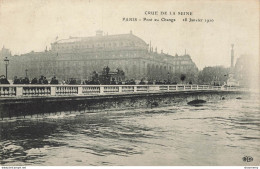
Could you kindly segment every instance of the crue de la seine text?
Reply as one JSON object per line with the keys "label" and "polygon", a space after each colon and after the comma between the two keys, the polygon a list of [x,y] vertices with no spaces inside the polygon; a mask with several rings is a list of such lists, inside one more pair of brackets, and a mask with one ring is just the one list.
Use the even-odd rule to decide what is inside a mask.
{"label": "crue de la seine text", "polygon": [[176,11],[178,12],[172,11],[144,11],[143,16],[137,17],[123,17],[122,20],[124,22],[168,22],[175,23],[176,21],[180,21],[190,23],[210,23],[214,22],[214,19],[210,18],[207,18],[195,17],[193,12],[191,11]]}

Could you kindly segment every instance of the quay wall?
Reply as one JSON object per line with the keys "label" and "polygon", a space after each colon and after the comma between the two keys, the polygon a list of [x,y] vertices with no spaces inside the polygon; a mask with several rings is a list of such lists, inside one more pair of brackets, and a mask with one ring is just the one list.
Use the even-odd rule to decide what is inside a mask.
{"label": "quay wall", "polygon": [[11,97],[3,99],[0,99],[0,120],[12,119],[17,118],[28,118],[37,116],[42,117],[47,116],[50,114],[57,114],[62,113],[69,114],[75,112],[84,113],[88,113],[100,111],[122,110],[125,109],[146,108],[150,109],[155,107],[172,106],[179,104],[186,104],[191,101],[199,99],[207,101],[214,100],[218,100],[234,98],[240,97],[246,93],[241,91],[235,90],[195,90],[193,91],[181,91],[167,92],[133,93],[117,94],[111,93],[100,95],[95,95],[81,96],[77,95],[73,96],[63,96],[41,97]]}

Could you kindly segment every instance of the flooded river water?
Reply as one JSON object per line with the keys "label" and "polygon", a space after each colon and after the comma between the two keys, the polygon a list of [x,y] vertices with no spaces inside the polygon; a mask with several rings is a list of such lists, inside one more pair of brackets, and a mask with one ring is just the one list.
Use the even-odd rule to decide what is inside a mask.
{"label": "flooded river water", "polygon": [[[183,103],[179,105],[166,107],[161,107],[150,109],[136,109],[120,111],[107,111],[92,113],[73,113],[66,115],[53,115],[43,118],[28,118],[20,120],[9,120],[0,122],[1,132],[0,156],[1,165],[45,165],[49,166],[58,165],[244,165],[259,165],[260,161],[260,118],[259,95],[251,95],[253,96],[240,99],[221,100],[208,102],[200,106],[191,106]],[[245,156],[253,157],[253,161],[249,162],[242,161]]]}

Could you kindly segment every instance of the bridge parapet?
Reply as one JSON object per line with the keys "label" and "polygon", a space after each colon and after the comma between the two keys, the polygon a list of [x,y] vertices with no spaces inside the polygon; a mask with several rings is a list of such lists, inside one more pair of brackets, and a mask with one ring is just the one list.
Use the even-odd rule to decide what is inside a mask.
{"label": "bridge parapet", "polygon": [[0,97],[32,97],[43,96],[41,97],[48,96],[48,97],[55,96],[64,96],[87,95],[114,94],[141,93],[146,93],[159,92],[164,93],[164,92],[187,91],[211,90],[237,90],[237,87],[227,86],[225,87],[221,86],[199,85],[52,85],[0,85]]}

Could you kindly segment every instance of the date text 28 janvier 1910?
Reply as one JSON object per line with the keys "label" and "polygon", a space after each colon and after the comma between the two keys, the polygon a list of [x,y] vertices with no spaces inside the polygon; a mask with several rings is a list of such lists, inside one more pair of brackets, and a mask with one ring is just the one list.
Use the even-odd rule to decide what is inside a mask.
{"label": "date text 28 janvier 1910", "polygon": [[[169,18],[169,16],[173,16],[177,15],[182,16],[190,16],[194,14],[191,12],[180,12],[162,11],[146,11],[144,12],[145,16],[142,19],[134,17],[124,17],[123,16],[122,21],[127,22],[143,21],[147,22],[156,21],[170,22],[174,22],[177,20],[174,18]],[[204,22],[208,23],[210,22],[214,22],[214,20],[212,19],[193,18],[182,18],[182,21],[185,22]],[[154,16],[164,16],[160,18],[151,18]]]}

